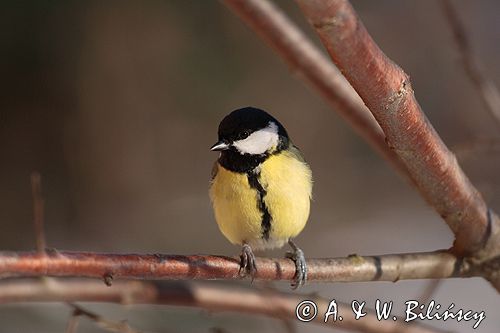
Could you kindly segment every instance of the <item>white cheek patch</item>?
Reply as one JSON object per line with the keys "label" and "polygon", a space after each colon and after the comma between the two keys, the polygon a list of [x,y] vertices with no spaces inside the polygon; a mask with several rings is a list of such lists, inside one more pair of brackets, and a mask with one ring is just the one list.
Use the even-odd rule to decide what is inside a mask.
{"label": "white cheek patch", "polygon": [[241,154],[262,154],[274,147],[278,145],[279,137],[277,124],[271,121],[268,126],[264,128],[253,133],[246,138],[242,140],[236,141],[233,144]]}

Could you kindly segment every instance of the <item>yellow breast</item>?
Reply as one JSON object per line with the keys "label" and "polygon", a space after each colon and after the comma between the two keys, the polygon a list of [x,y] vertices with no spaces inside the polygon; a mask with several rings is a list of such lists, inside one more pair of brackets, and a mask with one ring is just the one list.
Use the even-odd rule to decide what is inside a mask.
{"label": "yellow breast", "polygon": [[256,248],[270,248],[282,246],[288,239],[297,236],[305,226],[309,215],[312,180],[310,169],[306,163],[302,161],[296,150],[292,149],[271,156],[261,164],[260,169],[259,182],[265,190],[264,202],[271,216],[271,229],[268,240],[262,240],[262,213],[258,206],[259,195],[256,189],[251,187],[246,174],[233,172],[227,170],[217,163],[217,173],[211,184],[210,195],[213,205],[216,220],[222,233],[234,244],[241,244],[245,242]]}

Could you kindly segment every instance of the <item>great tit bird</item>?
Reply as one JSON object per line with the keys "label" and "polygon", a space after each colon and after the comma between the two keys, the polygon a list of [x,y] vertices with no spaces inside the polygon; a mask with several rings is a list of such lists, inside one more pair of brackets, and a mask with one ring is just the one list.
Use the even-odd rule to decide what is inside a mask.
{"label": "great tit bird", "polygon": [[220,151],[220,155],[214,166],[210,188],[210,195],[217,223],[223,235],[232,243],[242,246],[241,263],[240,272],[254,276],[256,272],[255,257],[252,250],[279,248],[288,242],[293,251],[286,255],[296,263],[296,273],[292,287],[296,288],[304,284],[307,278],[307,269],[303,251],[292,241],[303,229],[308,219],[312,192],[312,175],[311,170],[299,151],[292,143],[283,125],[271,115],[262,110],[251,107],[245,107],[232,112],[221,121],[218,130],[218,142],[211,147],[211,151]]}

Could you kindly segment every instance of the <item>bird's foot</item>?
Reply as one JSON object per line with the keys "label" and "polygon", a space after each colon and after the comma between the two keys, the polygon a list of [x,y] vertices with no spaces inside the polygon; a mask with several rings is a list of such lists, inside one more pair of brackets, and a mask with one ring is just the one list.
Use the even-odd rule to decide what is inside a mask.
{"label": "bird's foot", "polygon": [[290,239],[288,242],[294,252],[287,252],[286,257],[294,261],[296,268],[296,272],[294,278],[294,280],[291,285],[292,289],[296,289],[304,285],[307,279],[307,267],[304,254],[302,250]]}
{"label": "bird's foot", "polygon": [[253,283],[253,280],[256,274],[257,270],[255,262],[255,256],[249,244],[243,244],[242,251],[240,256],[241,260],[239,274],[243,277],[250,275]]}

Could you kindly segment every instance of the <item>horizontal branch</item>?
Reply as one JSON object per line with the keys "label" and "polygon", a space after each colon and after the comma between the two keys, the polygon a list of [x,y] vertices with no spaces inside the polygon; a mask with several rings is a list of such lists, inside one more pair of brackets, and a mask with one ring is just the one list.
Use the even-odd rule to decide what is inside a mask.
{"label": "horizontal branch", "polygon": [[[53,251],[44,256],[35,252],[25,253],[0,253],[0,278],[45,276],[62,277],[86,277],[103,279],[108,285],[116,278],[131,279],[148,279],[185,280],[190,279],[213,280],[217,279],[230,280],[242,279],[239,273],[240,260],[236,258],[208,255],[168,255],[108,254],[81,252],[59,252]],[[434,252],[407,254],[395,254],[376,256],[364,256],[352,255],[345,258],[321,259],[307,259],[308,281],[337,282],[378,281],[395,281],[399,280],[478,276],[482,274],[481,270],[466,264],[459,260],[452,254],[444,250]],[[255,280],[292,281],[295,273],[295,266],[292,260],[284,259],[256,258],[257,271]]]}
{"label": "horizontal branch", "polygon": [[179,282],[157,283],[138,281],[116,281],[111,288],[97,281],[85,280],[51,280],[23,280],[0,282],[0,304],[19,302],[100,302],[117,303],[127,305],[150,304],[157,304],[194,307],[214,311],[228,311],[262,315],[267,317],[296,320],[296,307],[304,300],[312,300],[317,305],[318,313],[314,323],[333,328],[369,333],[392,333],[396,332],[415,333],[436,333],[441,331],[420,325],[406,324],[401,320],[394,321],[390,320],[378,321],[373,312],[368,312],[367,316],[359,320],[355,320],[349,305],[338,302],[338,313],[344,317],[342,321],[333,322],[332,318],[325,323],[324,317],[330,301],[316,296],[290,294],[267,289],[246,288],[235,286]]}

